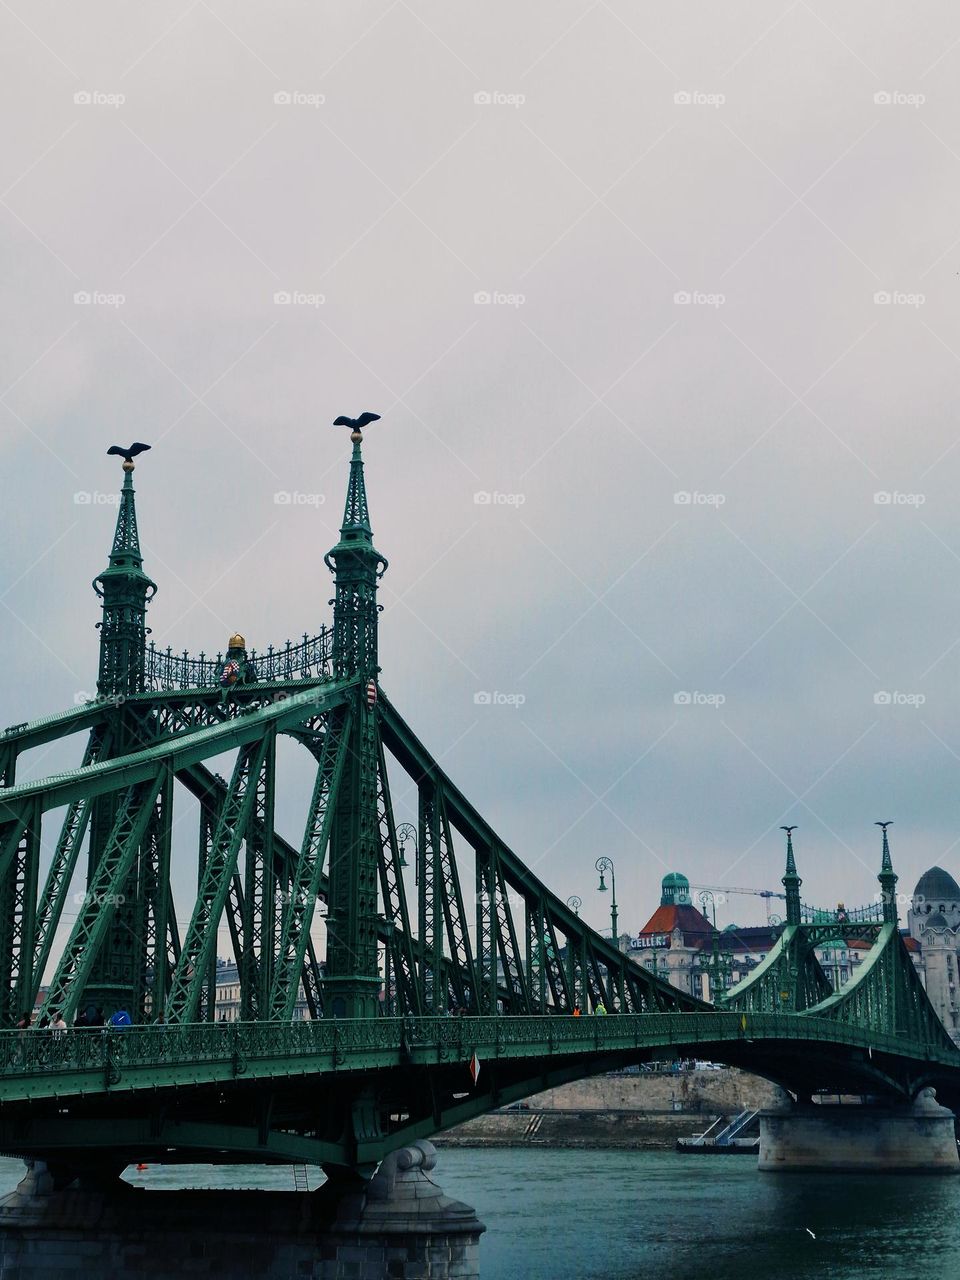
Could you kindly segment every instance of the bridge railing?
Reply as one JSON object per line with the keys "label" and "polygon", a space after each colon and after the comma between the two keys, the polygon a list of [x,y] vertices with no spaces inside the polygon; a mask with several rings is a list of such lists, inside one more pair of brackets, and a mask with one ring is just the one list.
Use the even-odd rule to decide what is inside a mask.
{"label": "bridge railing", "polygon": [[0,1082],[0,1093],[10,1098],[90,1091],[90,1074],[97,1073],[105,1089],[129,1087],[158,1087],[166,1077],[171,1084],[205,1066],[204,1078],[237,1078],[247,1073],[272,1076],[382,1067],[412,1062],[428,1065],[468,1061],[475,1051],[482,1061],[511,1058],[618,1053],[669,1048],[688,1053],[713,1047],[723,1061],[722,1044],[772,1040],[845,1043],[908,1056],[947,1061],[960,1068],[960,1053],[916,1045],[909,1035],[893,1035],[826,1018],[781,1014],[694,1012],[571,1017],[552,1015],[326,1019],[293,1023],[267,1022],[196,1024],[107,1029],[32,1030],[0,1032]]}
{"label": "bridge railing", "polygon": [[834,924],[838,925],[864,923],[874,924],[883,922],[883,903],[874,903],[866,906],[848,909],[840,906],[835,910],[817,908],[801,903],[801,922],[805,924],[827,925]]}
{"label": "bridge railing", "polygon": [[[286,681],[329,676],[332,653],[332,631],[325,627],[317,636],[311,637],[305,634],[301,643],[294,644],[290,641],[276,650],[271,644],[264,652],[251,651],[248,656],[258,682]],[[147,688],[158,691],[217,686],[227,658],[222,652],[211,658],[202,652],[195,658],[186,651],[176,655],[169,646],[166,650],[157,648],[152,641],[147,647],[145,662],[145,680]]]}

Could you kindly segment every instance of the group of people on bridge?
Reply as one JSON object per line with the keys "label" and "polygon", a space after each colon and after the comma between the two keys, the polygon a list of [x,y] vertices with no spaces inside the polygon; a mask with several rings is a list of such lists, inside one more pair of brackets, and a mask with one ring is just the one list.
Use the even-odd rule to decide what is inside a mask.
{"label": "group of people on bridge", "polygon": [[[125,1010],[118,1010],[107,1020],[101,1008],[91,1004],[76,1016],[74,1029],[91,1029],[107,1027],[122,1029],[133,1025],[131,1015]],[[32,1011],[26,1011],[16,1024],[16,1030],[23,1032],[34,1030],[48,1030],[58,1037],[63,1035],[69,1028],[60,1009],[53,1009],[49,1014],[42,1014],[34,1025]]]}

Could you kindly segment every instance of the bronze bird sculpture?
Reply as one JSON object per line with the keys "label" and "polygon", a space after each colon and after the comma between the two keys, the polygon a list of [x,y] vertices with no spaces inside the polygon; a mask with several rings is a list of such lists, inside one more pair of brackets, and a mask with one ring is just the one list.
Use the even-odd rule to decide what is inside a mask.
{"label": "bronze bird sculpture", "polygon": [[342,415],[335,420],[333,425],[350,427],[351,431],[351,440],[356,443],[362,441],[362,428],[380,419],[380,415],[372,412],[365,412],[355,419]]}
{"label": "bronze bird sculpture", "polygon": [[124,465],[128,464],[133,465],[133,459],[141,453],[150,449],[150,445],[139,442],[135,442],[128,447],[116,445],[111,446],[107,451],[108,456],[112,455],[121,456],[124,460]]}

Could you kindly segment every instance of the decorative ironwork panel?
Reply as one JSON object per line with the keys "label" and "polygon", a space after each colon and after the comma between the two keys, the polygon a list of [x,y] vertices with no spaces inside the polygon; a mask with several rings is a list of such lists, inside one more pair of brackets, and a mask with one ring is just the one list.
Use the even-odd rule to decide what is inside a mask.
{"label": "decorative ironwork panel", "polygon": [[[254,672],[257,683],[286,682],[303,679],[330,678],[333,647],[332,630],[325,628],[317,635],[311,638],[305,634],[301,642],[294,644],[288,641],[276,650],[272,645],[262,652],[252,650],[248,660]],[[144,672],[146,687],[158,691],[197,689],[219,686],[227,657],[221,652],[212,657],[202,654],[193,658],[186,650],[177,655],[169,646],[166,650],[158,649],[152,641],[146,648]]]}

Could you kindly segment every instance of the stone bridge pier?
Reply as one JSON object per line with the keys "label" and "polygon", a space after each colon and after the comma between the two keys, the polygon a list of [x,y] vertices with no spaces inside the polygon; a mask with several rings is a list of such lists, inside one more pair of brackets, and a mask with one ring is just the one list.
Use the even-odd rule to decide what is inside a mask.
{"label": "stone bridge pier", "polygon": [[860,1172],[940,1174],[960,1174],[954,1112],[936,1102],[934,1089],[927,1088],[910,1105],[887,1105],[795,1104],[788,1110],[761,1112],[758,1168],[765,1172],[855,1171]]}
{"label": "stone bridge pier", "polygon": [[144,1280],[180,1280],[184,1275],[229,1277],[235,1280],[475,1280],[479,1275],[479,1238],[484,1229],[472,1208],[446,1197],[432,1176],[437,1152],[430,1142],[418,1141],[387,1156],[369,1183],[357,1178],[331,1179],[314,1193],[218,1190],[148,1191],[117,1180],[111,1185],[81,1177],[65,1185],[41,1162],[32,1162],[17,1190],[0,1202],[0,1277],[21,1280]]}

